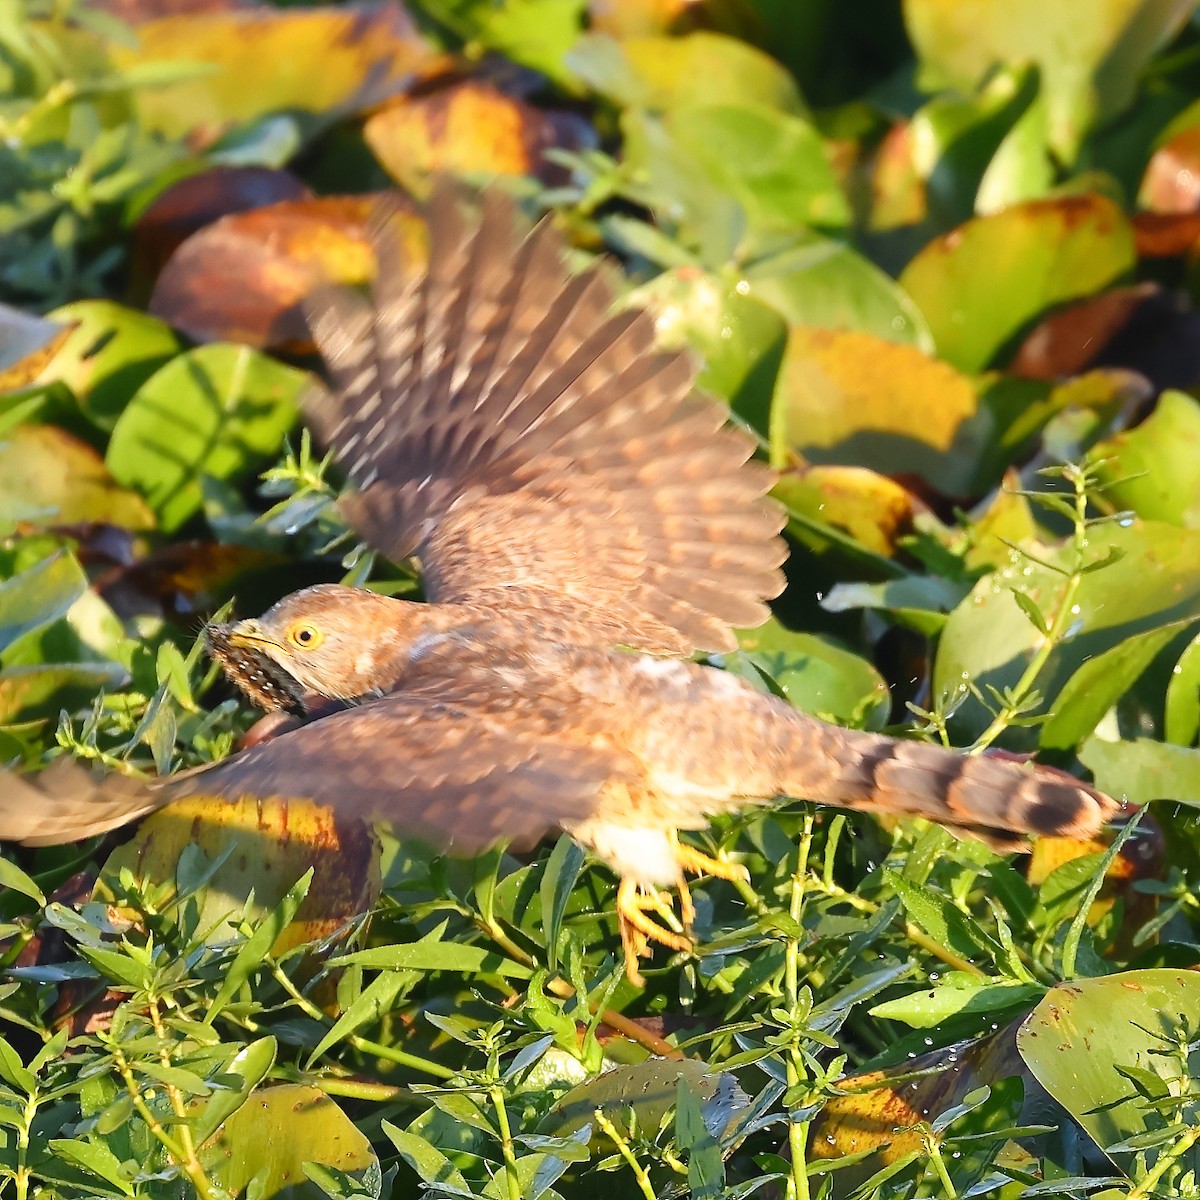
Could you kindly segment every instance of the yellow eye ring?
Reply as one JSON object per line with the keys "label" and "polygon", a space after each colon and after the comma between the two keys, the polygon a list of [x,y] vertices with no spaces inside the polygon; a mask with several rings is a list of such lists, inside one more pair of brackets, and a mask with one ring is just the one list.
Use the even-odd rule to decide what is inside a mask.
{"label": "yellow eye ring", "polygon": [[288,642],[296,648],[305,651],[311,651],[317,648],[322,642],[324,638],[323,632],[316,626],[306,621],[294,623],[288,630],[286,635]]}

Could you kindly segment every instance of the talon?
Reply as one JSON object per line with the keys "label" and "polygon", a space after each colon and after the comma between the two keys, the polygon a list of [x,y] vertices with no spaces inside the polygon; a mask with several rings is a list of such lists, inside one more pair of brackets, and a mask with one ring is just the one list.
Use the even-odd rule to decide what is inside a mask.
{"label": "talon", "polygon": [[641,893],[634,879],[622,878],[618,890],[616,908],[626,963],[627,978],[636,986],[643,986],[644,982],[637,968],[637,960],[648,953],[650,941],[658,942],[677,952],[689,952],[692,948],[692,940],[685,935],[667,928],[649,916],[648,912],[655,912],[666,919],[667,914],[661,897],[655,893]]}
{"label": "talon", "polygon": [[749,881],[750,877],[748,869],[742,864],[725,859],[711,857],[686,844],[676,843],[674,850],[676,860],[682,870],[691,872],[698,875],[708,875],[732,881]]}

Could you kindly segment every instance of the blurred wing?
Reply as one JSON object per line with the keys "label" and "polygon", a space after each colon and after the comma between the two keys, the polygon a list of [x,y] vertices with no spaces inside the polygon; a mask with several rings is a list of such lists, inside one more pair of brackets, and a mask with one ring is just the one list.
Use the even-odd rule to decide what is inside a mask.
{"label": "blurred wing", "polygon": [[404,270],[382,219],[378,238],[380,268],[372,304],[342,289],[322,289],[310,303],[310,323],[336,388],[310,397],[307,416],[357,488],[342,499],[343,514],[360,535],[393,559],[419,555],[431,599],[519,605],[573,622],[582,641],[677,653],[733,648],[732,628],[759,624],[782,585],[782,513],[765,497],[774,475],[749,459],[755,446],[748,436],[725,425],[724,411],[691,393],[695,370],[686,353],[655,353],[653,320],[643,312],[610,313],[614,292],[596,267],[571,276],[563,264],[561,240],[547,221],[521,238],[512,200],[495,190],[484,193],[480,218],[467,220],[455,190],[439,185],[429,209],[430,263],[425,275]]}
{"label": "blurred wing", "polygon": [[603,781],[622,770],[620,756],[608,750],[560,742],[537,714],[486,712],[486,706],[467,700],[445,702],[406,694],[394,694],[287,732],[207,768],[174,778],[164,786],[171,800],[188,795],[304,799],[335,807],[340,813],[391,822],[401,831],[462,855],[475,854],[502,840],[529,846],[562,825],[584,819],[595,811]]}

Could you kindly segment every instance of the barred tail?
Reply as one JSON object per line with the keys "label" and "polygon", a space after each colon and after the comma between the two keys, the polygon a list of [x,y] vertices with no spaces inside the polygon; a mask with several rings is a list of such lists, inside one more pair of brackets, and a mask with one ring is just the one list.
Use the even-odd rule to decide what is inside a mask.
{"label": "barred tail", "polygon": [[847,809],[924,817],[999,845],[1016,848],[1024,844],[1026,834],[1038,834],[1084,838],[1094,835],[1120,808],[1116,801],[1065,773],[1003,757],[965,755],[938,746],[830,726],[803,716],[791,723],[792,734],[785,741],[779,792]]}

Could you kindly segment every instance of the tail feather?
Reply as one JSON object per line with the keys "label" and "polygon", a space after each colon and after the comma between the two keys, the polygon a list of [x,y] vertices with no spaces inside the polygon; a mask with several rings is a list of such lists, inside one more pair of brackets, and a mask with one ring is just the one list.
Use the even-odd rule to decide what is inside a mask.
{"label": "tail feather", "polygon": [[917,815],[1008,847],[1021,846],[1027,833],[1081,838],[1092,836],[1120,810],[1118,802],[1066,773],[1008,758],[963,754],[934,745],[839,728],[806,719],[797,722],[782,769],[780,792],[839,807],[898,815]]}

